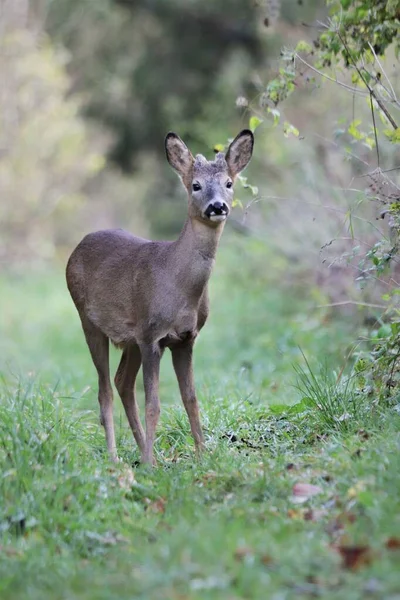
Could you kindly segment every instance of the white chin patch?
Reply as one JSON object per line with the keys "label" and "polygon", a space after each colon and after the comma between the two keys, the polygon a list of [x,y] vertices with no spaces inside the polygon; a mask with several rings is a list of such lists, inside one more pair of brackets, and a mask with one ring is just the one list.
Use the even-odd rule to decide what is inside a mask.
{"label": "white chin patch", "polygon": [[227,216],[226,214],[221,215],[211,214],[209,218],[212,221],[217,222],[221,222],[225,220],[226,220]]}

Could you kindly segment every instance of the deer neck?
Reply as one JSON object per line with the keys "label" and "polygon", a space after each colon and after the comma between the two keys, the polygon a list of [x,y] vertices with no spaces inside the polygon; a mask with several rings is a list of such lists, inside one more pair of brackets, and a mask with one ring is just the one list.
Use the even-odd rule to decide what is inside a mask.
{"label": "deer neck", "polygon": [[179,279],[183,279],[188,292],[200,297],[210,277],[221,235],[224,228],[224,221],[216,226],[210,226],[202,222],[195,218],[188,217],[185,223],[179,238],[175,243],[176,255],[178,257],[176,263],[176,270],[179,275]]}
{"label": "deer neck", "polygon": [[216,226],[209,226],[196,218],[188,217],[184,225],[177,243],[178,246],[188,257],[190,254],[191,260],[196,260],[196,254],[200,255],[205,261],[215,259],[216,254],[221,235],[224,227],[224,221]]}

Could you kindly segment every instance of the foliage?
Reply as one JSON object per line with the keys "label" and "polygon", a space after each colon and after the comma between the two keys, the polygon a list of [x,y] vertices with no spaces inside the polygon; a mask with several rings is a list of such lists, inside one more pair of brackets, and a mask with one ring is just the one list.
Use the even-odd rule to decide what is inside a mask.
{"label": "foliage", "polygon": [[[340,57],[343,61],[346,68],[353,67],[354,63],[367,57],[372,58],[371,51],[382,57],[393,42],[397,53],[400,48],[400,42],[398,35],[400,20],[400,0],[328,0],[331,18],[329,28],[319,37],[317,46],[319,64],[330,66],[332,58]],[[345,35],[346,44],[342,44],[337,34],[338,30]]]}
{"label": "foliage", "polygon": [[156,445],[158,465],[154,470],[136,466],[137,453],[120,401],[115,398],[117,441],[121,462],[115,466],[107,460],[103,433],[98,422],[95,373],[73,306],[66,293],[63,272],[0,277],[0,355],[2,359],[0,393],[0,598],[105,600],[111,597],[157,599],[161,598],[220,599],[265,597],[266,584],[271,598],[317,595],[322,598],[391,597],[398,588],[397,562],[400,527],[396,512],[400,490],[398,474],[399,415],[388,405],[370,416],[362,411],[353,414],[348,428],[328,426],[324,414],[290,387],[293,361],[302,361],[297,344],[310,356],[325,354],[328,346],[336,363],[345,345],[355,334],[347,321],[324,322],[324,316],[310,318],[310,301],[277,284],[279,272],[271,260],[267,274],[260,268],[266,260],[265,248],[250,238],[234,237],[221,251],[212,283],[212,315],[195,349],[196,372],[207,446],[203,461],[196,462],[187,417],[180,403],[172,368],[165,357],[161,382],[162,412]]}
{"label": "foliage", "polygon": [[297,386],[303,398],[303,402],[309,405],[319,412],[327,430],[352,431],[359,426],[360,417],[367,425],[367,416],[371,414],[370,407],[357,392],[355,378],[345,376],[341,373],[332,372],[325,366],[320,365],[318,373],[314,370],[306,359],[307,370],[300,366],[296,366],[297,378]]}
{"label": "foliage", "polygon": [[[389,236],[383,235],[372,243],[364,240],[365,251],[361,250],[359,240],[340,257],[355,267],[359,274],[355,281],[361,285],[381,283],[388,291],[382,297],[384,311],[380,324],[388,322],[385,335],[371,336],[367,348],[353,356],[356,363],[351,385],[359,384],[358,394],[385,401],[388,396],[398,397],[400,388],[397,375],[400,339],[398,329],[398,286],[395,276],[391,275],[398,261],[400,225],[399,214],[400,189],[396,182],[382,167],[386,139],[395,145],[400,142],[397,112],[400,107],[395,88],[385,68],[385,56],[398,58],[400,43],[398,34],[400,26],[400,1],[394,0],[389,2],[370,0],[327,0],[329,15],[326,23],[318,22],[318,35],[311,41],[299,41],[294,49],[284,49],[281,53],[281,64],[277,76],[268,82],[260,98],[260,106],[267,118],[272,116],[274,126],[280,125],[287,136],[288,124],[281,119],[282,102],[294,94],[305,93],[309,87],[336,84],[339,93],[353,95],[353,119],[341,119],[341,127],[334,130],[335,143],[341,144],[348,157],[360,159],[355,153],[361,148],[375,154],[378,166],[364,175],[368,186],[359,191],[359,206],[374,203],[381,204],[381,216],[389,222]],[[349,394],[323,378],[322,385],[312,372],[299,371],[300,384],[305,394],[316,404],[321,404],[321,396],[329,402],[322,409],[328,420],[341,417],[336,411],[348,412],[341,404]],[[369,112],[369,124],[355,113],[355,98],[366,99]],[[350,404],[355,407],[357,403],[353,397],[357,390],[352,390]],[[349,219],[348,230],[354,238],[353,223]],[[295,136],[299,132],[294,128]]]}
{"label": "foliage", "polygon": [[400,410],[400,379],[399,375],[400,367],[400,326],[398,310],[395,310],[389,322],[379,321],[377,327],[371,331],[368,350],[359,350],[356,354],[356,360],[354,370],[359,389],[368,397],[373,405],[377,404],[395,406],[396,410]]}
{"label": "foliage", "polygon": [[87,128],[79,114],[80,104],[77,98],[66,98],[69,88],[69,81],[65,71],[65,54],[55,51],[49,39],[43,36],[39,44],[35,35],[27,30],[12,30],[1,38],[0,68],[3,85],[8,91],[0,97],[0,144],[1,148],[0,175],[0,235],[1,239],[0,262],[28,260],[32,257],[53,257],[54,246],[62,242],[65,222],[83,202],[85,197],[82,190],[87,180],[104,167],[104,158],[89,142]]}
{"label": "foliage", "polygon": [[210,146],[209,132],[216,129],[222,133],[231,128],[236,119],[236,111],[232,102],[229,110],[229,90],[222,83],[229,72],[232,85],[247,88],[251,85],[248,77],[249,69],[262,58],[261,43],[257,30],[258,12],[249,4],[240,0],[218,1],[205,4],[199,0],[188,1],[140,0],[104,0],[94,3],[90,0],[48,0],[47,30],[72,52],[70,71],[80,90],[85,91],[87,114],[111,130],[113,141],[111,157],[123,170],[135,170],[138,165],[138,156],[145,152],[163,154],[162,136],[169,130],[179,129],[180,134],[197,152]]}

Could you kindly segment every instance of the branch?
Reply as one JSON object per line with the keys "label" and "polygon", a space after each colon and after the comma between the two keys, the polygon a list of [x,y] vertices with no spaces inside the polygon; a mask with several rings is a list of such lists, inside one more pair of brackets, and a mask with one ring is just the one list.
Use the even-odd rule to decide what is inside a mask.
{"label": "branch", "polygon": [[[394,102],[398,104],[398,101],[393,87],[390,80],[385,71],[378,57],[375,52],[374,48],[370,42],[368,42],[368,44],[373,55],[378,64],[379,67],[386,79],[389,85],[392,96]],[[386,88],[385,89],[387,92]]]}
{"label": "branch", "polygon": [[380,157],[378,141],[377,130],[375,120],[374,105],[372,99],[372,97],[370,97],[371,109],[373,124],[375,141],[376,145],[377,157],[378,167],[380,167]]}
{"label": "branch", "polygon": [[305,66],[322,77],[327,79],[332,82],[344,88],[353,93],[366,97],[368,94],[357,88],[354,88],[348,85],[333,78],[319,70],[314,67],[306,61],[297,53],[295,53],[295,57],[299,59]]}
{"label": "branch", "polygon": [[334,307],[339,306],[354,305],[373,308],[381,308],[383,309],[388,308],[384,305],[375,304],[369,303],[360,302],[356,301],[349,300],[345,301],[344,301],[332,303],[321,305],[317,305],[316,308],[323,308]]}
{"label": "branch", "polygon": [[352,56],[345,41],[342,36],[338,29],[336,32],[338,36],[344,47],[348,57],[354,66],[358,74],[361,78],[368,90],[370,94],[375,100],[386,117],[394,129],[398,128],[396,123],[389,112],[384,105],[380,98],[378,97],[373,88],[371,88]]}

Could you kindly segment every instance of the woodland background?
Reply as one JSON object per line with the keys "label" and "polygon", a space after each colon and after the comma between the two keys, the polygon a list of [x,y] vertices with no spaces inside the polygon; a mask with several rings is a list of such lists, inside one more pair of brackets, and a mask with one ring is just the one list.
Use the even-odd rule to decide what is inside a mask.
{"label": "woodland background", "polygon": [[[399,598],[400,586],[396,562],[400,545],[399,496],[400,343],[398,250],[400,139],[399,0],[339,0],[0,0],[0,596],[5,599],[214,598]],[[211,316],[195,348],[195,371],[207,443],[207,454],[201,465],[194,461],[189,430],[169,361],[163,360],[161,382],[162,419],[156,444],[158,467],[151,472],[136,466],[137,454],[115,393],[115,407],[120,465],[110,467],[98,418],[95,372],[64,279],[67,257],[87,231],[120,226],[146,238],[174,239],[185,219],[185,194],[164,156],[165,133],[175,130],[194,152],[211,157],[243,128],[254,129],[256,141],[253,160],[236,187],[233,214],[226,226],[211,283]],[[112,350],[112,369],[120,356]]]}

